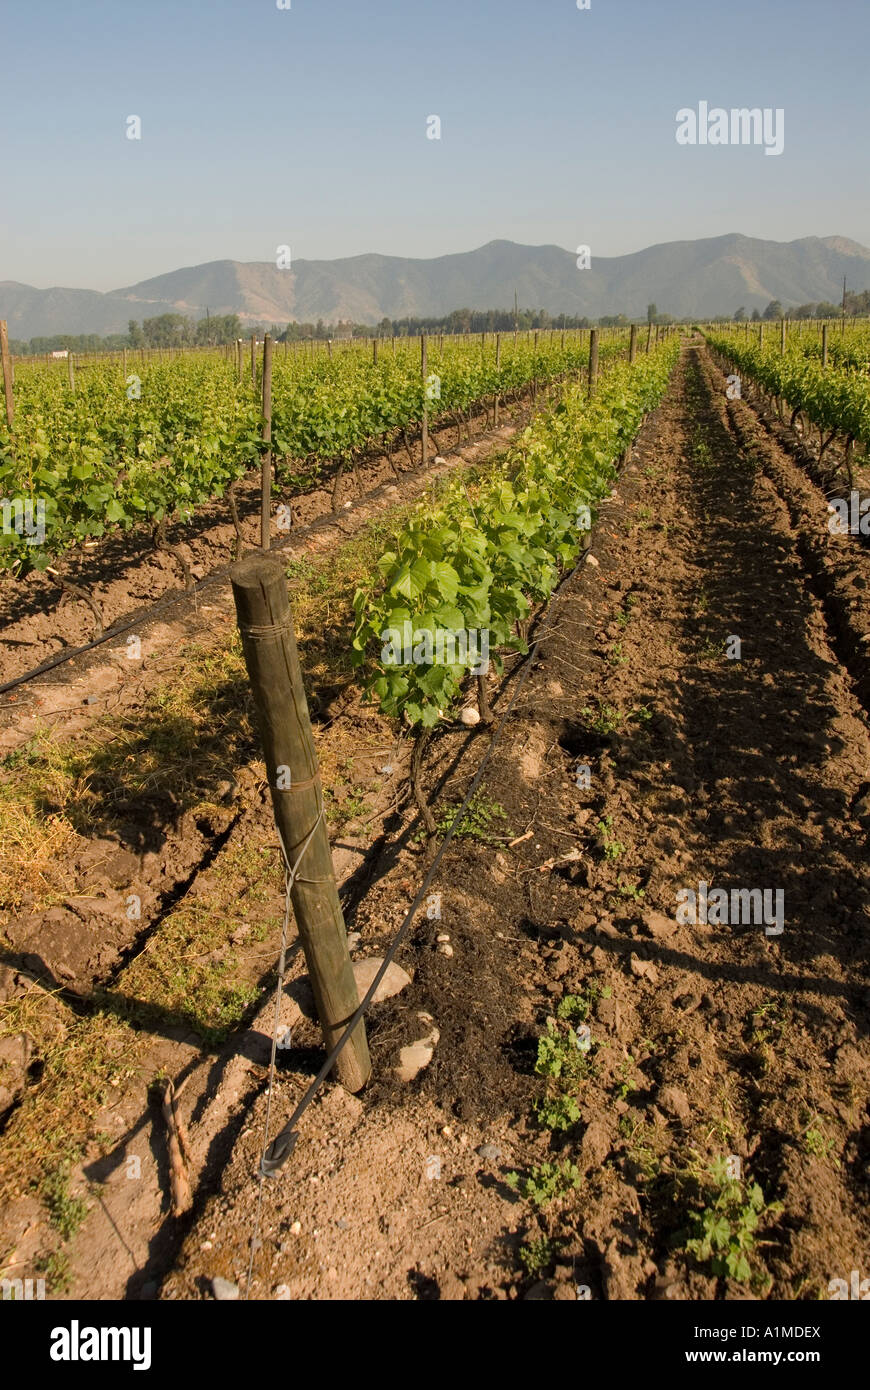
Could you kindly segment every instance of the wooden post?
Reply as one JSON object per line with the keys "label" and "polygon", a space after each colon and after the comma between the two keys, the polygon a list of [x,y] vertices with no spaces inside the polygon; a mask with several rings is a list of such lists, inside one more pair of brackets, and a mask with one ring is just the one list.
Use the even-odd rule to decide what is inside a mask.
{"label": "wooden post", "polygon": [[[258,720],[275,820],[290,866],[300,865],[290,894],[326,1047],[331,1049],[358,1006],[359,997],[348,950],[346,930],[334,878],[329,840],[323,812],[322,788],[295,639],[283,565],[274,558],[255,554],[233,565],[230,575],[243,649]],[[364,1023],[361,1019],[336,1062],[337,1078],[353,1093],[363,1088],[372,1070]]]}
{"label": "wooden post", "polygon": [[764,333],[764,324],[759,322],[758,341],[759,347],[763,347]]}
{"label": "wooden post", "polygon": [[422,443],[422,464],[424,468],[428,465],[428,418],[427,353],[427,342],[425,332],[421,336],[421,373],[423,385]]}
{"label": "wooden post", "polygon": [[256,334],[252,334],[250,345],[251,379],[253,389],[256,390],[257,381],[256,364]]}
{"label": "wooden post", "polygon": [[76,389],[75,378],[75,372],[73,356],[71,349],[68,353],[68,381],[70,389],[74,394]]}
{"label": "wooden post", "polygon": [[263,453],[261,476],[261,546],[264,551],[270,549],[270,529],[272,465],[271,436],[272,414],[272,376],[273,344],[271,334],[266,333],[264,337],[262,395],[262,411],[263,417],[262,438],[270,447]]}
{"label": "wooden post", "polygon": [[332,354],[332,340],[330,337],[327,341],[327,349],[328,357],[331,358]]}
{"label": "wooden post", "polygon": [[590,333],[589,365],[588,370],[588,396],[591,397],[594,391],[598,374],[599,352],[599,336],[597,328],[593,328]]}
{"label": "wooden post", "polygon": [[[500,393],[497,385],[494,404],[494,427],[497,428],[499,423],[499,413]],[[501,339],[500,332],[496,334],[496,358],[495,362],[496,368],[496,372],[500,373]]]}
{"label": "wooden post", "polygon": [[4,319],[0,319],[0,359],[2,359],[2,369],[7,426],[11,432],[13,428],[14,412],[12,362],[9,351],[7,321]]}
{"label": "wooden post", "polygon": [[629,362],[633,364],[636,360],[637,346],[637,324],[632,324],[630,329],[629,352]]}
{"label": "wooden post", "polygon": [[646,352],[649,353],[651,345],[652,329],[653,325],[651,319],[648,324],[648,330],[646,346]]}
{"label": "wooden post", "polygon": [[784,356],[786,348],[786,321],[784,317],[781,321],[780,348],[780,354]]}
{"label": "wooden post", "polygon": [[822,334],[821,363],[823,369],[827,369],[828,363],[828,323],[825,321],[822,326]]}
{"label": "wooden post", "polygon": [[373,340],[373,364],[377,366],[378,360],[378,340],[376,336]]}
{"label": "wooden post", "polygon": [[534,331],[533,354],[533,366],[532,389],[532,399],[533,409],[536,405],[537,383],[537,373],[538,365],[537,356],[538,332]]}
{"label": "wooden post", "polygon": [[237,376],[238,382],[241,383],[243,378],[243,365],[242,340],[240,337],[236,342]]}

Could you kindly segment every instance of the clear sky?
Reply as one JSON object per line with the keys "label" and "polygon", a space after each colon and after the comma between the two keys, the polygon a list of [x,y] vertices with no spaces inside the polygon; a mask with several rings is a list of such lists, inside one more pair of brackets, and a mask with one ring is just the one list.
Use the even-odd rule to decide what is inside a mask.
{"label": "clear sky", "polygon": [[[471,249],[494,238],[569,247],[588,243],[594,257],[622,254],[657,242],[738,232],[779,240],[836,233],[870,245],[870,7],[865,0],[595,0],[582,12],[574,0],[293,0],[285,11],[272,0],[4,0],[0,7],[1,138],[0,279],[108,290],[187,265],[223,258],[274,261],[278,244],[290,244],[293,258],[332,258],[370,251],[424,257]],[[676,111],[703,100],[712,105],[784,108],[784,152],[770,157],[757,147],[681,147],[675,142]],[[442,121],[441,141],[426,139],[426,118],[434,113]],[[129,115],[142,118],[141,141],[125,138]]]}

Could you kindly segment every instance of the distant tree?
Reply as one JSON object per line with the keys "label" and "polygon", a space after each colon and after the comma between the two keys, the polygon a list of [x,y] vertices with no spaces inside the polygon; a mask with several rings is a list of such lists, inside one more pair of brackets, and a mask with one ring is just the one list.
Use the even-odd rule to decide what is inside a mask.
{"label": "distant tree", "polygon": [[780,301],[772,299],[765,309],[763,314],[763,318],[768,321],[777,320],[784,317],[784,310]]}
{"label": "distant tree", "polygon": [[647,310],[647,322],[654,324],[657,320],[658,311],[655,303],[649,303]]}
{"label": "distant tree", "polygon": [[128,330],[129,346],[132,348],[142,348],[145,344],[145,338],[141,326],[138,321],[132,319],[128,321]]}
{"label": "distant tree", "polygon": [[759,322],[761,317],[757,307],[754,307],[751,316],[751,322]]}
{"label": "distant tree", "polygon": [[180,314],[164,314],[151,319],[143,320],[142,329],[147,347],[158,348],[183,345],[191,341],[193,336],[193,322]]}
{"label": "distant tree", "polygon": [[733,317],[735,322],[743,322],[747,319],[745,307],[741,306],[735,312]]}

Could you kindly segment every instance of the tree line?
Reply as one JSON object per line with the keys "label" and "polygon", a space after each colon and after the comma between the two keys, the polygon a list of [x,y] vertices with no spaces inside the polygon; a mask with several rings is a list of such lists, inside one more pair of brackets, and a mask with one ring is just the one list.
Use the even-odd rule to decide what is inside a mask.
{"label": "tree line", "polygon": [[[587,329],[593,327],[625,326],[638,321],[623,314],[592,317],[563,314],[553,315],[542,309],[480,309],[460,308],[444,316],[384,318],[375,326],[348,320],[291,322],[286,325],[243,324],[237,314],[209,315],[197,320],[178,313],[166,313],[143,321],[129,320],[127,334],[62,334],[10,340],[10,350],[16,355],[38,355],[65,349],[75,352],[89,352],[224,345],[255,335],[261,340],[268,330],[277,342],[417,335],[423,333],[467,333]],[[716,316],[705,321],[771,321],[787,317],[791,319],[837,318],[843,306],[824,301],[784,308],[780,300],[772,300],[762,312],[756,306],[749,316],[742,305],[733,314]],[[845,293],[846,316],[870,315],[870,290]],[[696,323],[698,315],[675,318],[650,303],[644,321],[655,325]]]}
{"label": "tree line", "polygon": [[821,319],[830,319],[840,317],[845,310],[846,317],[870,316],[870,289],[858,292],[847,291],[843,300],[838,304],[828,301],[810,302],[795,306],[785,306],[777,299],[771,300],[763,311],[754,308],[748,317],[744,306],[739,307],[731,317],[717,321],[729,321],[743,322],[748,320],[753,322],[776,321],[785,318],[792,320]]}

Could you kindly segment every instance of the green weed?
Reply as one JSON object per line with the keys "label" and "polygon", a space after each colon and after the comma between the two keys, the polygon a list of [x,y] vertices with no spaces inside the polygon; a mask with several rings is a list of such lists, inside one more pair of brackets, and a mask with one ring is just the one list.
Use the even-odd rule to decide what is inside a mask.
{"label": "green weed", "polygon": [[[470,801],[462,820],[455,833],[454,838],[475,840],[481,843],[493,845],[501,844],[513,837],[513,831],[506,825],[507,815],[502,805],[485,797],[482,793],[478,793]],[[436,821],[436,833],[443,838],[455,819],[459,803],[445,808]],[[425,829],[415,837],[419,842],[426,837]],[[495,832],[501,828],[501,835]]]}
{"label": "green weed", "polygon": [[578,1188],[581,1184],[582,1178],[579,1169],[573,1162],[565,1161],[560,1163],[544,1162],[531,1168],[527,1174],[521,1175],[513,1171],[507,1174],[505,1180],[510,1188],[536,1208],[540,1209],[546,1206],[554,1199]]}
{"label": "green weed", "polygon": [[561,1243],[544,1236],[527,1242],[520,1247],[518,1253],[520,1261],[529,1276],[539,1274],[551,1264]]}
{"label": "green weed", "polygon": [[708,1201],[703,1210],[690,1213],[689,1235],[684,1248],[700,1262],[709,1265],[712,1273],[745,1283],[754,1280],[757,1284],[765,1282],[765,1275],[753,1262],[757,1241],[757,1231],[762,1223],[777,1216],[782,1209],[780,1202],[766,1203],[760,1185],[729,1176],[726,1158],[722,1157],[710,1166],[707,1188]]}

